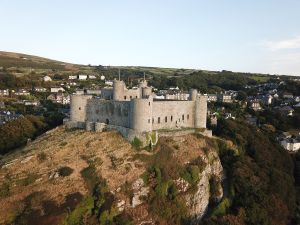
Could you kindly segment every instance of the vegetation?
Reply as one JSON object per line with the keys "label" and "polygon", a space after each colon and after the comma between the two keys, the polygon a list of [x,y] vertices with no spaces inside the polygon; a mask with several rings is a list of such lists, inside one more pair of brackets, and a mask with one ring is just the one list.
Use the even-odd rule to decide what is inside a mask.
{"label": "vegetation", "polygon": [[69,176],[73,173],[74,170],[71,168],[66,166],[64,167],[59,168],[58,172],[60,176],[64,177]]}
{"label": "vegetation", "polygon": [[294,211],[296,204],[296,197],[293,174],[293,163],[287,152],[283,150],[280,146],[271,141],[268,135],[262,131],[258,131],[257,128],[247,125],[241,121],[225,120],[220,120],[216,131],[219,136],[232,141],[235,145],[239,147],[239,151],[230,150],[228,146],[220,144],[220,154],[223,166],[227,169],[230,185],[233,189],[229,195],[228,203],[223,202],[218,206],[219,210],[212,215],[221,215],[218,217],[211,217],[205,221],[205,224],[227,224],[231,221],[236,224],[288,224],[294,215]]}
{"label": "vegetation", "polygon": [[47,125],[43,120],[41,117],[31,116],[27,116],[23,117],[0,126],[0,154],[4,154],[15,148],[20,146],[26,144],[28,140],[35,137],[43,132],[47,129]]}
{"label": "vegetation", "polygon": [[141,148],[143,144],[141,140],[137,137],[134,137],[133,141],[131,143],[134,148],[139,149]]}

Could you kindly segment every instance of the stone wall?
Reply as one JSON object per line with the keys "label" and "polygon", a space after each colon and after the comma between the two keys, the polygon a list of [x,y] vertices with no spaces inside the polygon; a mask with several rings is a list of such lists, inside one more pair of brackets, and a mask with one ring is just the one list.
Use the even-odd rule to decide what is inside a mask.
{"label": "stone wall", "polygon": [[130,109],[130,102],[126,101],[110,101],[99,99],[91,99],[88,101],[86,115],[86,120],[90,122],[97,122],[104,123],[112,125],[122,126],[126,128],[129,128],[130,124],[130,117],[129,113]]}
{"label": "stone wall", "polygon": [[185,127],[190,127],[190,128],[194,127],[194,125],[195,101],[154,101],[153,103],[152,116],[152,129],[154,130],[167,129],[171,129]]}

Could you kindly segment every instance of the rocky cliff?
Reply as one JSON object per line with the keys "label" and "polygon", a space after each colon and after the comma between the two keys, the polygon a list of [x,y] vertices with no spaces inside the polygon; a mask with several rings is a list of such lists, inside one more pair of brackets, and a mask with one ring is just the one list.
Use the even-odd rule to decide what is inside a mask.
{"label": "rocky cliff", "polygon": [[29,144],[21,151],[3,157],[0,162],[1,167],[0,172],[0,224],[12,223],[43,224],[56,224],[60,223],[71,224],[81,223],[100,224],[107,220],[113,221],[117,224],[127,224],[123,221],[131,221],[135,224],[180,224],[183,220],[192,222],[199,221],[205,213],[210,201],[219,201],[223,194],[221,183],[223,175],[222,168],[213,139],[195,135],[161,138],[155,149],[136,149],[116,132],[108,132],[100,133],[77,130],[66,131],[64,127],[60,127],[46,134]]}

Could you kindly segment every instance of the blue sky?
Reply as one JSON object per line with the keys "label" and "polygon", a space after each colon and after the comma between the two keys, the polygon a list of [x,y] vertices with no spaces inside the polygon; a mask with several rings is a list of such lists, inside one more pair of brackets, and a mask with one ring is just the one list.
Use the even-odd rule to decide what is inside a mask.
{"label": "blue sky", "polygon": [[151,66],[221,70],[228,70],[246,72],[259,72],[275,74],[283,74],[300,75],[300,0],[196,0],[111,0],[107,1],[85,0],[0,0],[0,50],[32,54],[68,62],[98,65],[130,65]]}

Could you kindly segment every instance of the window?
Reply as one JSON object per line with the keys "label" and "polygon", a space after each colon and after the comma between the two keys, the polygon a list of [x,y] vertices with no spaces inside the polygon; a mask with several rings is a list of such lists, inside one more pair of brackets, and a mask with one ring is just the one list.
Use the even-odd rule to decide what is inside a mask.
{"label": "window", "polygon": [[184,115],[182,115],[182,121],[184,121]]}
{"label": "window", "polygon": [[132,99],[132,96],[130,96],[130,99]]}
{"label": "window", "polygon": [[149,101],[149,105],[150,107],[150,103]]}
{"label": "window", "polygon": [[187,120],[189,120],[189,113],[187,116]]}
{"label": "window", "polygon": [[99,114],[99,110],[97,108],[96,113],[97,114]]}
{"label": "window", "polygon": [[124,96],[124,100],[126,100],[126,96]]}
{"label": "window", "polygon": [[149,119],[148,119],[148,120],[149,125],[151,120]]}
{"label": "window", "polygon": [[137,99],[137,96],[136,97]]}
{"label": "window", "polygon": [[158,123],[160,123],[160,117],[158,117]]}
{"label": "window", "polygon": [[171,123],[173,120],[173,116],[171,116]]}
{"label": "window", "polygon": [[167,115],[165,118],[165,123],[167,123]]}
{"label": "window", "polygon": [[152,118],[152,124],[154,124],[154,118]]}
{"label": "window", "polygon": [[79,110],[81,110],[81,107],[79,107]]}

